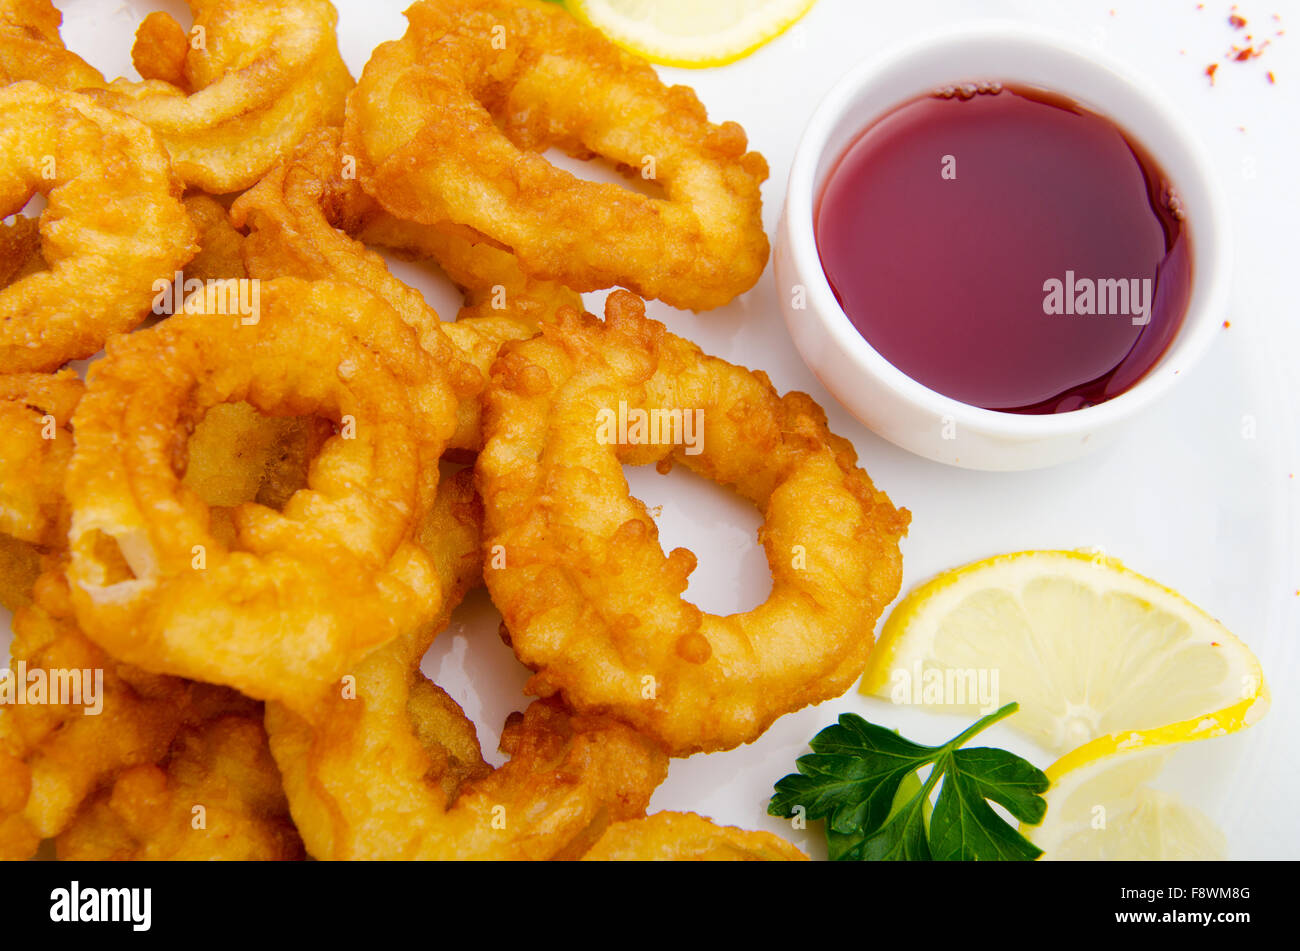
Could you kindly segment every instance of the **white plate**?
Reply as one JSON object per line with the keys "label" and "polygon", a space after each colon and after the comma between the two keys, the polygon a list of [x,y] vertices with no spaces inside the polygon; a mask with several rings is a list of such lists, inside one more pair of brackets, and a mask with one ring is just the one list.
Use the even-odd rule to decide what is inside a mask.
{"label": "white plate", "polygon": [[[778,389],[805,389],[828,409],[833,430],[853,439],[873,480],[915,516],[905,547],[905,591],[941,570],[984,556],[1021,549],[1100,546],[1135,569],[1173,587],[1220,618],[1258,653],[1273,691],[1274,707],[1261,724],[1246,732],[1178,751],[1160,783],[1206,812],[1226,833],[1232,858],[1300,858],[1295,689],[1300,628],[1300,560],[1297,555],[1300,322],[1296,321],[1295,251],[1300,205],[1294,169],[1299,146],[1300,37],[1282,36],[1257,61],[1224,63],[1212,88],[1203,70],[1243,37],[1228,26],[1229,4],[1082,0],[942,0],[905,4],[821,0],[804,21],[774,43],[731,67],[698,71],[661,69],[665,80],[693,85],[715,121],[739,120],[773,169],[764,191],[766,226],[773,230],[797,136],[821,94],[859,59],[939,25],[1007,17],[1091,40],[1127,62],[1187,112],[1230,193],[1238,250],[1234,316],[1196,375],[1114,446],[1057,469],[1026,473],[981,473],[947,468],[907,454],[868,433],[823,391],[795,353],[781,319],[770,267],[754,290],[727,307],[698,317],[652,303],[651,313],[716,356],[767,371]],[[726,823],[780,832],[816,854],[823,851],[816,838],[764,813],[773,782],[790,771],[812,734],[850,710],[923,741],[946,740],[966,723],[851,694],[780,719],[757,743],[735,751],[675,761],[651,808],[695,810]],[[688,594],[706,610],[731,613],[764,599],[770,583],[755,535],[759,516],[727,493],[685,472],[629,471],[633,493],[663,510],[657,519],[665,548],[686,544],[700,556]],[[472,596],[428,655],[423,669],[464,705],[491,761],[503,718],[528,703],[520,691],[527,675],[496,635],[500,617],[481,590]],[[130,37],[139,18],[160,5],[187,23],[181,3],[73,0],[62,4],[68,44],[110,75],[130,74]],[[342,54],[357,74],[375,45],[404,31],[400,0],[338,0]],[[445,282],[423,270],[395,265],[446,317],[455,314],[456,298]],[[1274,5],[1241,4],[1249,33],[1272,36]],[[1052,760],[1000,726],[982,739],[1020,751],[1044,767]]]}

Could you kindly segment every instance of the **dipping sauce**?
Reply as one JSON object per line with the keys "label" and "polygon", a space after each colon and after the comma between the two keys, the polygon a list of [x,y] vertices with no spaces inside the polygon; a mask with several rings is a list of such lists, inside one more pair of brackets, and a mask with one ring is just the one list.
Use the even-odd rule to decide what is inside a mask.
{"label": "dipping sauce", "polygon": [[816,234],[821,263],[840,305],[863,337],[898,370],[939,393],[978,407],[1025,414],[1061,413],[1101,403],[1129,389],[1156,364],[1181,325],[1191,293],[1191,251],[1178,200],[1155,161],[1112,122],[1058,95],[1041,90],[990,83],[950,88],[902,105],[865,130],[831,172],[816,211]]}

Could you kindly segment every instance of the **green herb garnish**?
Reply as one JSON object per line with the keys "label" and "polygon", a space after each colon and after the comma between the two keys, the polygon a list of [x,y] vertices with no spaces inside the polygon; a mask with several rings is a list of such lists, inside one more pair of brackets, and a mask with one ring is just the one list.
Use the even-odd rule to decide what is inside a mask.
{"label": "green herb garnish", "polygon": [[[940,747],[919,745],[854,714],[841,714],[838,723],[823,730],[809,743],[814,752],[795,761],[798,771],[777,782],[768,811],[773,816],[793,817],[800,806],[808,819],[825,819],[830,858],[839,860],[1033,860],[1042,853],[992,809],[988,801],[998,803],[1019,820],[1037,825],[1046,813],[1046,803],[1041,795],[1051,784],[1043,772],[1015,754],[992,748],[961,748],[970,738],[1019,709],[1014,702],[983,718]],[[942,785],[930,816],[930,795],[942,778]],[[927,765],[933,766],[922,784],[916,773]]]}

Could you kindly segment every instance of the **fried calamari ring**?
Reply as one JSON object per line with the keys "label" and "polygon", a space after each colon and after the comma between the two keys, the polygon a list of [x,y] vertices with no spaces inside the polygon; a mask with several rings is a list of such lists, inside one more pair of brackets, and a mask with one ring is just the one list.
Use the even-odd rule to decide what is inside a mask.
{"label": "fried calamari ring", "polygon": [[169,276],[194,255],[195,229],[179,200],[179,187],[172,176],[167,155],[149,129],[134,120],[102,108],[78,94],[54,92],[34,83],[20,82],[0,90],[0,154],[8,157],[0,169],[0,218],[19,211],[35,193],[45,194],[49,202],[41,216],[42,250],[50,269],[27,275],[0,291],[0,372],[50,371],[70,360],[91,356],[102,348],[107,337],[136,327],[151,310],[154,280]]}
{"label": "fried calamari ring", "polygon": [[[611,821],[643,814],[651,793],[666,775],[666,759],[653,742],[608,717],[575,717],[555,701],[536,701],[522,714],[512,714],[503,731],[500,748],[512,759],[483,778],[463,780],[464,763],[452,753],[474,727],[449,697],[427,681],[410,682],[410,671],[380,675],[373,656],[362,667],[357,701],[338,700],[323,725],[315,729],[272,704],[267,727],[297,826],[312,857],[327,860],[537,860],[580,857]],[[433,691],[446,723],[421,721],[409,702],[413,692]]]}
{"label": "fried calamari ring", "polygon": [[[183,482],[213,508],[213,530],[227,529],[223,538],[229,545],[236,545],[232,513],[223,511],[245,502],[255,502],[273,509],[281,509],[293,493],[306,486],[307,467],[334,432],[330,421],[311,416],[295,417],[265,417],[247,402],[221,403],[211,407],[194,428],[187,447],[188,459]],[[241,255],[245,236],[231,225],[225,206],[209,196],[198,193],[186,196],[183,203],[200,230],[200,251],[184,270],[185,281],[238,280],[248,277]]]}
{"label": "fried calamari ring", "polygon": [[610,826],[582,860],[593,861],[807,861],[807,856],[800,850],[776,835],[766,832],[719,826],[695,813],[661,812],[642,818],[623,821]]}
{"label": "fried calamari ring", "polygon": [[74,371],[67,370],[52,374],[0,374],[0,534],[43,546],[57,546],[66,535],[67,517],[63,497],[63,480],[74,447],[69,422],[85,388]]}
{"label": "fried calamari ring", "polygon": [[[553,5],[531,0],[421,0],[405,11],[410,23],[405,37],[377,47],[348,103],[344,150],[356,156],[365,189],[398,218],[430,224],[448,220],[473,227],[514,252],[527,272],[585,291],[620,285],[678,307],[703,310],[723,305],[755,284],[767,260],[768,246],[761,219],[760,185],[769,173],[761,155],[747,151],[744,131],[734,123],[712,126],[695,94],[687,87],[664,87],[652,68]],[[579,157],[602,156],[635,173],[650,174],[662,185],[667,198],[654,199],[618,186],[581,180],[536,154],[553,145]]]}
{"label": "fried calamari ring", "polygon": [[[191,311],[111,342],[106,357],[91,367],[87,391],[74,417],[76,445],[66,484],[72,515],[69,576],[79,619],[88,634],[116,656],[151,670],[233,686],[253,697],[305,705],[366,653],[436,616],[441,598],[437,577],[413,536],[428,513],[437,486],[437,458],[455,423],[455,402],[441,370],[391,308],[352,285],[283,279],[260,284],[261,304],[257,323]],[[237,548],[217,536],[208,504],[182,483],[188,432],[212,405],[242,400],[268,415],[318,415],[339,427],[311,464],[307,488],[292,495],[281,512],[250,502],[232,510]]]}
{"label": "fried calamari ring", "polygon": [[[363,192],[354,179],[345,177],[338,129],[325,129],[308,136],[293,155],[232,204],[231,214],[235,225],[250,229],[243,251],[250,273],[258,278],[280,275],[349,281],[384,299],[423,335],[445,335],[478,375],[464,378],[457,389],[462,398],[457,429],[449,448],[477,451],[481,444],[480,399],[490,368],[502,341],[528,338],[537,332],[541,321],[563,306],[581,307],[581,297],[561,285],[528,278],[510,254],[476,239],[468,229],[417,225],[395,220]],[[443,323],[418,291],[392,275],[381,255],[366,248],[366,243],[379,244],[437,262],[467,296],[455,323]]]}
{"label": "fried calamari ring", "polygon": [[27,672],[78,671],[104,671],[98,701],[103,707],[97,715],[87,715],[85,704],[90,699],[83,693],[83,706],[49,703],[0,706],[0,858],[26,858],[34,854],[41,840],[62,833],[89,795],[124,770],[160,760],[182,726],[229,713],[255,716],[257,705],[227,689],[147,673],[116,661],[85,637],[75,622],[62,566],[53,564],[41,577],[32,592],[33,602],[15,614],[11,668],[22,662]]}
{"label": "fried calamari ring", "polygon": [[[334,434],[331,422],[317,417],[265,417],[247,402],[219,403],[209,409],[193,430],[187,448],[188,459],[183,482],[213,508],[213,529],[228,528],[227,544],[235,544],[232,513],[220,511],[249,501],[280,510],[296,490],[306,487],[307,469],[326,441]],[[184,197],[185,207],[200,230],[200,251],[184,270],[185,281],[241,280],[248,276],[241,256],[245,236],[231,225],[224,205],[209,196],[197,193]]]}
{"label": "fried calamari ring", "polygon": [[0,86],[24,80],[33,80],[54,88],[71,90],[104,85],[103,76],[78,56],[66,49],[58,31],[63,17],[48,0],[0,0]]}
{"label": "fried calamari ring", "polygon": [[125,770],[77,815],[70,827],[56,838],[56,856],[65,860],[108,861],[133,860],[219,860],[252,861],[298,860],[304,858],[303,845],[292,823],[276,766],[270,754],[261,716],[227,715],[181,731],[163,761]]}
{"label": "fried calamari ring", "polygon": [[[537,338],[504,346],[485,400],[485,443],[476,468],[486,511],[485,546],[505,562],[484,574],[518,657],[536,672],[528,691],[545,697],[559,692],[580,712],[611,713],[661,741],[673,755],[727,749],[756,739],[778,716],[842,693],[863,670],[879,614],[899,591],[901,564],[898,543],[910,520],[858,469],[852,445],[827,431],[824,412],[804,393],[777,394],[765,376],[711,357],[644,316],[644,303],[626,291],[609,295],[605,321],[567,311]],[[759,534],[773,578],[772,595],[752,611],[723,617],[704,613],[681,597],[696,561],[686,548],[663,554],[654,522],[642,503],[630,497],[621,466],[678,463],[740,494],[765,515]],[[632,418],[654,412],[657,425],[637,427]]]}
{"label": "fried calamari ring", "polygon": [[[650,795],[666,774],[667,759],[653,743],[607,717],[574,717],[553,701],[535,701],[524,714],[513,714],[502,732],[501,747],[512,759],[492,772],[482,763],[473,725],[449,696],[424,679],[417,668],[434,628],[374,652],[356,670],[356,698],[330,697],[305,719],[276,704],[268,704],[267,728],[293,814],[309,853],[317,859],[540,859],[580,856],[611,821],[642,815]],[[446,589],[461,591],[478,575],[478,514],[467,472],[441,490],[426,533]]]}
{"label": "fried calamari ring", "polygon": [[251,186],[313,128],[342,122],[344,98],[354,83],[338,52],[336,34],[337,13],[328,0],[187,0],[194,23],[182,68],[171,62],[179,53],[176,36],[186,34],[179,24],[163,25],[164,13],[147,17],[132,54],[136,62],[155,74],[183,71],[184,85],[152,78],[137,82],[119,78],[102,89],[86,91],[104,104],[133,116],[152,127],[169,151],[177,174],[187,183],[214,194],[237,191]]}
{"label": "fried calamari ring", "polygon": [[[307,466],[334,432],[332,423],[316,417],[266,417],[246,402],[215,404],[195,426],[188,442],[184,485],[198,494],[213,510],[213,531],[225,530],[223,539],[229,545],[236,545],[232,513],[224,511],[245,502],[253,502],[280,510],[296,490],[306,487]],[[184,204],[199,230],[200,252],[186,265],[183,277],[187,281],[240,280],[248,277],[242,258],[244,235],[231,225],[225,207],[212,197],[199,193],[185,196]]]}

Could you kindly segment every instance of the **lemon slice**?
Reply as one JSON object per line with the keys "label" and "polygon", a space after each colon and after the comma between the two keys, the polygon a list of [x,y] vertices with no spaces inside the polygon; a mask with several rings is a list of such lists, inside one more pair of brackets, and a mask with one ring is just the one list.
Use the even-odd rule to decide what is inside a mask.
{"label": "lemon slice", "polygon": [[1119,749],[1183,741],[1230,733],[1256,721],[1267,709],[1268,695],[1260,664],[1246,646],[1214,619],[1176,593],[1103,556],[1071,551],[1031,551],[995,557],[946,572],[912,592],[891,614],[864,676],[861,691],[903,703],[919,703],[936,712],[983,714],[1005,702],[1019,701],[1021,712],[1007,723],[1050,750],[1061,752],[1109,735]]}
{"label": "lemon slice", "polygon": [[1020,833],[1044,851],[1043,860],[1216,860],[1226,857],[1226,841],[1222,832],[1202,813],[1169,794],[1146,785],[1157,776],[1174,747],[1146,747],[1133,752],[1118,752],[1106,737],[1065,756],[1046,772],[1053,784],[1045,795],[1048,806],[1043,822],[1037,826],[1020,825]]}
{"label": "lemon slice", "polygon": [[816,0],[567,0],[566,6],[573,14],[601,31],[620,46],[654,63],[693,68],[723,65],[743,58],[782,33],[803,16]]}

